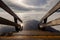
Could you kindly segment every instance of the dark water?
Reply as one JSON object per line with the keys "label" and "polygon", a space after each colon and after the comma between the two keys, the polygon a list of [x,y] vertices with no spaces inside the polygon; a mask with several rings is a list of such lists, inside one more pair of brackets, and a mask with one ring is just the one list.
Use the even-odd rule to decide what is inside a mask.
{"label": "dark water", "polygon": [[[38,27],[38,25],[39,21],[35,20],[30,20],[26,22],[25,22],[24,26],[24,30],[39,30]],[[59,31],[51,27],[47,27],[43,30],[47,31],[54,32],[59,32]]]}
{"label": "dark water", "polygon": [[[39,21],[35,20],[29,20],[25,22],[24,23],[23,30],[39,30],[38,27],[38,25]],[[12,26],[6,26],[4,27],[0,27],[0,32],[8,32],[15,31],[15,28]],[[59,32],[59,31],[51,27],[47,27],[43,30],[48,31],[55,32]]]}

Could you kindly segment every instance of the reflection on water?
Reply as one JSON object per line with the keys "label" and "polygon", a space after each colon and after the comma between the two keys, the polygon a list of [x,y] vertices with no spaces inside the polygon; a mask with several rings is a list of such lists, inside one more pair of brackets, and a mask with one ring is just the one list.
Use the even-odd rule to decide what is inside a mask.
{"label": "reflection on water", "polygon": [[38,30],[38,25],[39,21],[35,20],[29,20],[25,22],[24,23],[24,28],[23,26],[24,30]]}
{"label": "reflection on water", "polygon": [[0,34],[3,33],[14,32],[15,30],[16,29],[12,26],[2,25],[0,27]]}
{"label": "reflection on water", "polygon": [[[24,30],[39,30],[38,27],[38,25],[39,21],[35,20],[28,20],[30,21],[26,21],[24,24],[24,28],[23,26]],[[47,31],[54,32],[59,32],[59,31],[51,27],[47,27],[43,30]]]}
{"label": "reflection on water", "polygon": [[[38,25],[39,21],[35,20],[29,20],[23,23],[24,24],[23,27],[23,31],[26,30],[39,30],[38,27]],[[0,29],[0,33],[4,33],[11,32],[15,31],[15,28],[12,26],[1,26]],[[43,30],[53,32],[60,32],[55,29],[51,27],[47,27]]]}

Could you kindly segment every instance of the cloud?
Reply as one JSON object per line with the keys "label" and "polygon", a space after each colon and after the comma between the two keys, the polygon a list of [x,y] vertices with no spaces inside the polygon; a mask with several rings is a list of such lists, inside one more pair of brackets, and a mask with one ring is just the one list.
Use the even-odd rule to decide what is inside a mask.
{"label": "cloud", "polygon": [[43,5],[47,3],[47,0],[25,0],[25,2],[24,0],[22,4],[26,5],[24,6],[33,7],[41,7],[39,6]]}
{"label": "cloud", "polygon": [[[33,10],[36,11],[47,11],[51,8],[52,8],[53,5],[58,1],[60,0],[17,0],[19,1],[15,0],[3,0],[4,2],[16,12],[22,12],[33,11]],[[52,3],[53,3],[53,4],[52,5]]]}
{"label": "cloud", "polygon": [[16,4],[13,2],[13,3],[8,0],[7,2],[7,0],[3,0],[5,3],[6,4],[13,10],[17,12],[18,11],[30,11],[30,9],[24,7],[20,5],[20,6]]}

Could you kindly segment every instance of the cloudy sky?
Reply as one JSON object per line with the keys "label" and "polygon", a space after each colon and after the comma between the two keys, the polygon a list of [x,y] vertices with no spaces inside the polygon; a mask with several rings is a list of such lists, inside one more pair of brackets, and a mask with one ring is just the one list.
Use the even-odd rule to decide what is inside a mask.
{"label": "cloudy sky", "polygon": [[[19,1],[15,0],[1,0],[4,1],[6,5],[7,5],[18,15],[24,15],[24,13],[27,14],[42,14],[42,16],[48,12],[55,4],[56,6],[56,3],[60,0],[17,0]],[[0,8],[1,15],[0,16],[3,15],[3,14],[6,15],[6,14],[9,15],[9,14],[2,9]],[[5,14],[4,14],[4,13],[5,13]]]}
{"label": "cloudy sky", "polygon": [[20,12],[34,11],[38,11],[40,12],[45,11],[43,12],[47,11],[53,7],[59,0],[17,0],[19,1],[15,0],[2,0],[11,8],[12,8],[13,11],[21,13]]}
{"label": "cloudy sky", "polygon": [[[25,20],[31,20],[31,19],[40,21],[41,18],[55,5],[56,5],[56,4],[59,0],[1,0],[4,1],[5,4],[8,5],[24,22]],[[0,8],[0,15],[2,17],[12,21],[13,20],[13,17],[6,12],[3,9]],[[60,17],[59,15],[60,15],[60,13],[56,12],[56,14],[54,14],[50,17],[50,19],[49,19],[50,20],[50,19],[55,19],[55,16],[56,18]],[[58,14],[57,13],[58,13]],[[7,16],[6,16],[7,15]],[[57,16],[57,17],[56,16]]]}

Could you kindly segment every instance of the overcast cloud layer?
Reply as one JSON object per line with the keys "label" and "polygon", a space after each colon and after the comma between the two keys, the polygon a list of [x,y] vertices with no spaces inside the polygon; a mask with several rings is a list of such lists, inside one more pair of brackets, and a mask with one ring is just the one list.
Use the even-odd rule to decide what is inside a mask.
{"label": "overcast cloud layer", "polygon": [[17,0],[19,1],[15,0],[2,0],[11,8],[12,8],[13,11],[18,12],[23,12],[27,11],[25,12],[30,11],[45,11],[43,12],[47,11],[53,7],[59,0]]}

